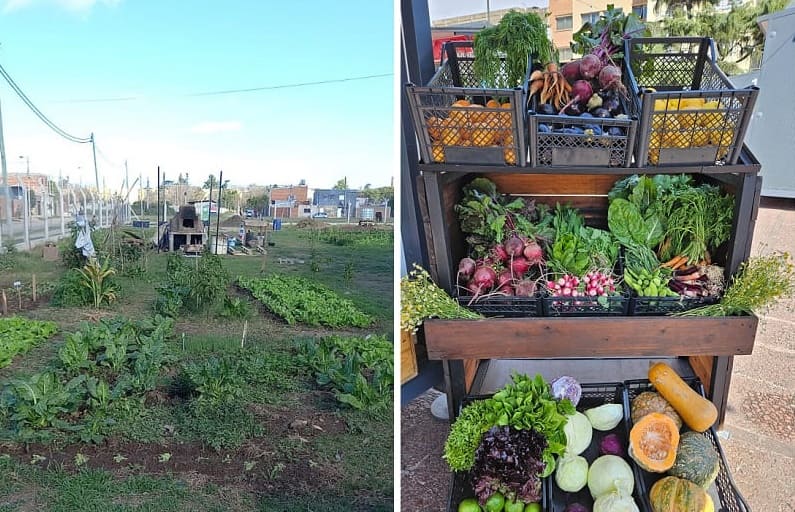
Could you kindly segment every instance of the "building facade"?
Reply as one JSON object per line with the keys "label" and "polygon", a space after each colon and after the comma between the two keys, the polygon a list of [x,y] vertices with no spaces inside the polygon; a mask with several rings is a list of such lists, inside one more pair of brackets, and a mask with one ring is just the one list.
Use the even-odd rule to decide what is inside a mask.
{"label": "building facade", "polygon": [[313,195],[312,206],[316,211],[325,213],[330,217],[348,217],[350,210],[350,217],[353,218],[358,215],[358,205],[357,200],[359,191],[351,189],[344,190],[332,189],[315,189]]}

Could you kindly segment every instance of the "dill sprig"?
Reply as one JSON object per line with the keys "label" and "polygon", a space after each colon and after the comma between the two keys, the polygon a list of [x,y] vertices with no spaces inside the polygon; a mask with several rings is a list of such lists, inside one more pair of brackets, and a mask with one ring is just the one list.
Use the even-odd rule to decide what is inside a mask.
{"label": "dill sprig", "polygon": [[401,330],[415,333],[423,321],[430,318],[451,319],[473,319],[482,318],[480,315],[462,307],[443,290],[438,287],[431,279],[429,274],[420,265],[414,264],[414,269],[401,279],[400,287],[401,297]]}

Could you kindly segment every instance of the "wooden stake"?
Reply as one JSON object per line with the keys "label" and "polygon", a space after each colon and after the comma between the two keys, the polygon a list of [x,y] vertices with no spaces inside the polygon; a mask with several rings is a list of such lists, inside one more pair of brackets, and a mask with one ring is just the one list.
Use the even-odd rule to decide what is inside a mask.
{"label": "wooden stake", "polygon": [[247,327],[248,323],[245,319],[243,333],[241,341],[241,348],[243,348],[247,332]]}
{"label": "wooden stake", "polygon": [[32,299],[35,304],[37,300],[37,283],[35,274],[32,274]]}
{"label": "wooden stake", "polygon": [[8,309],[7,298],[5,290],[2,290],[1,302],[2,310],[3,315],[6,316],[8,315]]}

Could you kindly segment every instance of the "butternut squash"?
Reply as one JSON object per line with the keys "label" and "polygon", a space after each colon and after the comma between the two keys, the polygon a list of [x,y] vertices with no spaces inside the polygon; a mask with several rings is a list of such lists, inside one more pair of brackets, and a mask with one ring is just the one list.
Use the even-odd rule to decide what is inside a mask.
{"label": "butternut squash", "polygon": [[648,373],[649,380],[660,395],[667,400],[690,429],[699,432],[704,432],[712,426],[717,419],[718,413],[714,404],[700,395],[684,382],[672,368],[663,362],[658,362],[651,366]]}

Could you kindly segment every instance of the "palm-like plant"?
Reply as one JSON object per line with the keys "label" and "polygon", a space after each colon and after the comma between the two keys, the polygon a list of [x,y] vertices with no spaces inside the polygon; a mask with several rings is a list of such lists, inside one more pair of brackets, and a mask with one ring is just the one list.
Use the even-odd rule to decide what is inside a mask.
{"label": "palm-like plant", "polygon": [[92,259],[79,271],[82,277],[81,284],[91,291],[94,308],[98,308],[104,303],[111,304],[116,298],[116,287],[110,279],[116,273],[115,269],[111,268],[108,259],[101,266],[97,259]]}

